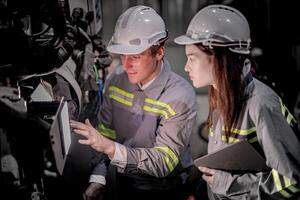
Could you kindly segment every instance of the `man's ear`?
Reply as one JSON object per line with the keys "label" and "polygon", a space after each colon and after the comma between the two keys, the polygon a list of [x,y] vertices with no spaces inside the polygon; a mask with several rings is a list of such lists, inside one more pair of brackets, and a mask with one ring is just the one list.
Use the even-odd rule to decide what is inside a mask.
{"label": "man's ear", "polygon": [[163,56],[164,58],[165,52],[165,47],[163,46],[159,48],[156,54],[157,61],[158,60],[162,60]]}

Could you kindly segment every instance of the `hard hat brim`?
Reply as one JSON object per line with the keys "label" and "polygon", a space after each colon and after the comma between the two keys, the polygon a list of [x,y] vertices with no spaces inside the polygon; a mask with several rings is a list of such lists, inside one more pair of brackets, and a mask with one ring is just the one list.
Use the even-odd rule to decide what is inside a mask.
{"label": "hard hat brim", "polygon": [[195,40],[191,38],[186,35],[182,35],[180,36],[175,38],[174,41],[176,43],[180,45],[186,45],[200,43],[204,41],[202,40]]}
{"label": "hard hat brim", "polygon": [[143,52],[150,47],[145,45],[135,46],[131,45],[117,44],[107,45],[107,49],[110,53],[119,54],[130,55],[139,54]]}

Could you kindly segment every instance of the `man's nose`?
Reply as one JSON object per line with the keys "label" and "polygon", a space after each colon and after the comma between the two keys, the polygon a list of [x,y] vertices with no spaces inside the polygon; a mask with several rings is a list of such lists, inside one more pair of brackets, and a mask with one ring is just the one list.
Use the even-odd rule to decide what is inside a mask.
{"label": "man's nose", "polygon": [[121,59],[122,63],[122,65],[125,67],[123,68],[127,68],[126,69],[131,67],[131,61],[130,56],[124,55],[123,54],[121,58],[123,59]]}

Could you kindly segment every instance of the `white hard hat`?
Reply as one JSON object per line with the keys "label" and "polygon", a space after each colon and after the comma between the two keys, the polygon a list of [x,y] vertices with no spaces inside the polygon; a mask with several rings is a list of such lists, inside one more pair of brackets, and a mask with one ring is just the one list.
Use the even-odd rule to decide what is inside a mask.
{"label": "white hard hat", "polygon": [[250,54],[250,30],[249,25],[246,19],[243,14],[234,8],[228,6],[222,5],[210,5],[202,9],[194,16],[189,25],[186,34],[175,38],[175,43],[184,45],[191,44],[201,43],[205,46],[214,47],[212,46],[228,47],[232,51],[237,53],[246,54]]}
{"label": "white hard hat", "polygon": [[167,39],[167,33],[163,19],[161,18],[155,10],[149,7],[145,6],[135,6],[130,8],[121,15],[118,19],[115,28],[114,33],[107,47],[107,50],[112,53],[119,54],[138,54],[144,51],[149,48],[153,45],[159,44],[163,40]]}

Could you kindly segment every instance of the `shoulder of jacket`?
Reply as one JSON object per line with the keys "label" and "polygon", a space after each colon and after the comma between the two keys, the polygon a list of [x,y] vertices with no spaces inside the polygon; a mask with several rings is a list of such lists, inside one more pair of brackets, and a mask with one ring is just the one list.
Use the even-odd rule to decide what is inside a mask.
{"label": "shoulder of jacket", "polygon": [[160,100],[166,103],[176,107],[179,108],[194,108],[196,105],[196,95],[195,91],[191,85],[183,78],[173,72],[172,72],[167,82],[166,83],[165,88],[162,94],[161,95]]}
{"label": "shoulder of jacket", "polygon": [[280,111],[281,105],[281,100],[279,96],[268,86],[261,82],[257,80],[255,82],[255,87],[252,96],[247,100],[247,104],[250,114],[253,116],[257,115],[261,115],[265,112],[282,112]]}
{"label": "shoulder of jacket", "polygon": [[171,92],[176,92],[182,95],[195,95],[195,90],[191,84],[185,79],[179,75],[174,72],[171,72],[169,80],[166,87],[171,88],[170,91]]}
{"label": "shoulder of jacket", "polygon": [[272,106],[273,105],[278,105],[280,97],[276,93],[275,91],[268,86],[260,81],[256,79],[254,81],[254,90],[251,98],[249,99],[251,100],[255,103],[253,104],[260,104],[264,105],[264,104]]}

